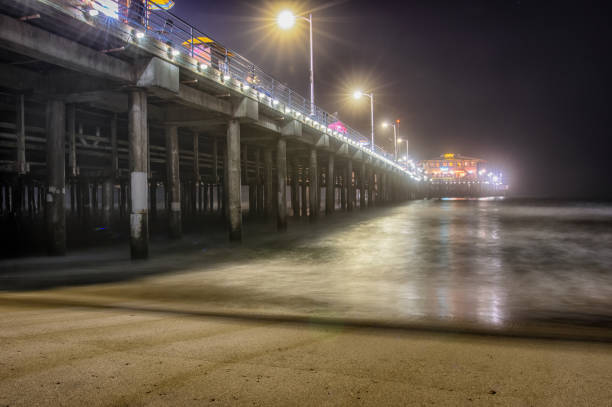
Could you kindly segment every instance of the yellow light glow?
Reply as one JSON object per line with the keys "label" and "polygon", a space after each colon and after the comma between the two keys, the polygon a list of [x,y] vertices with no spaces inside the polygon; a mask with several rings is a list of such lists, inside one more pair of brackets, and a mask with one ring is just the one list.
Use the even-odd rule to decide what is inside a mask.
{"label": "yellow light glow", "polygon": [[280,28],[284,30],[288,30],[288,29],[292,28],[295,23],[295,16],[292,12],[288,10],[283,10],[285,11],[280,12],[277,17],[277,23]]}
{"label": "yellow light glow", "polygon": [[353,97],[356,99],[362,98],[363,94],[362,92],[358,90],[353,93]]}

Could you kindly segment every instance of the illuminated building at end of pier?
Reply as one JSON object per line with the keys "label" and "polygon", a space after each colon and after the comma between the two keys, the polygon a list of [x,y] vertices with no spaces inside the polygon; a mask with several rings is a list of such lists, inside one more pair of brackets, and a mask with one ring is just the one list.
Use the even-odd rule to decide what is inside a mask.
{"label": "illuminated building at end of pier", "polygon": [[488,164],[486,160],[479,158],[465,156],[454,153],[441,154],[438,158],[420,161],[419,165],[428,178],[433,182],[439,181],[446,182],[482,182],[500,185],[504,184],[502,172],[495,169]]}
{"label": "illuminated building at end of pier", "polygon": [[478,172],[486,168],[486,161],[480,158],[468,157],[453,153],[446,153],[437,158],[421,161],[420,165],[424,170],[428,178],[433,180],[452,181],[477,181],[479,177]]}

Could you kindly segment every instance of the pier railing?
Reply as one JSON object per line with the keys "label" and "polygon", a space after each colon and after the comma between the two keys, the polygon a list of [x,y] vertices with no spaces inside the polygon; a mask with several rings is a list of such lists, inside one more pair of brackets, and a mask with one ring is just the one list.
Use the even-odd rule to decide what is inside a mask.
{"label": "pier railing", "polygon": [[248,59],[218,42],[208,35],[166,10],[164,4],[168,4],[168,0],[118,0],[43,0],[47,3],[55,3],[64,7],[76,8],[91,23],[101,28],[112,27],[121,31],[135,44],[141,42],[153,47],[177,64],[182,65],[257,100],[286,115],[291,115],[304,124],[354,146],[364,152],[383,161],[417,180],[421,180],[421,176],[409,168],[405,168],[394,161],[392,156],[379,146],[370,147],[369,139],[354,129],[345,125],[346,132],[333,129],[328,126],[338,121],[337,117],[316,106],[311,106],[310,101],[281,82],[269,75]]}

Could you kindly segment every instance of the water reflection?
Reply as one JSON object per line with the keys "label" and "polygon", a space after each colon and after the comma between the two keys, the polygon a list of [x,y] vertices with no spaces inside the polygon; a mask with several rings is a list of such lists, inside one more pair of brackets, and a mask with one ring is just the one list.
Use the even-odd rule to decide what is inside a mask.
{"label": "water reflection", "polygon": [[[358,316],[389,319],[427,319],[474,322],[491,326],[501,326],[514,321],[580,319],[607,323],[612,312],[612,278],[609,270],[612,265],[612,207],[599,205],[578,205],[566,203],[544,204],[531,202],[488,200],[420,201],[388,210],[382,216],[369,218],[331,232],[321,226],[315,231],[306,229],[289,232],[306,234],[297,245],[288,243],[283,254],[256,260],[259,278],[237,277],[262,296],[276,296],[281,293],[288,298],[309,299],[308,304],[323,304],[307,311],[322,314]],[[299,310],[300,301],[287,305]]]}
{"label": "water reflection", "polygon": [[346,215],[338,214],[315,223],[292,223],[287,234],[267,233],[252,227],[242,245],[180,254],[147,262],[143,267],[152,267],[157,260],[166,273],[128,284],[91,287],[87,295],[99,295],[119,301],[144,299],[149,302],[188,302],[190,307],[233,309],[331,317],[350,317],[374,320],[443,322],[452,324],[471,323],[497,328],[533,320],[612,326],[612,205],[560,202],[479,200],[443,201],[412,201],[402,206]]}

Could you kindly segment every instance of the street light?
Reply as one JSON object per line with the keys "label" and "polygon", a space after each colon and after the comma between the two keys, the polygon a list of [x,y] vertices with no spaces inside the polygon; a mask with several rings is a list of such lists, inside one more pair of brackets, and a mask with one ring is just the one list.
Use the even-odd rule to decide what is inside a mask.
{"label": "street light", "polygon": [[[309,33],[310,55],[310,71],[309,75],[310,79],[310,94],[311,116],[314,116],[315,111],[314,88],[314,77],[313,54],[313,40],[312,17],[311,12],[308,17],[298,16],[297,17],[308,22],[309,24]],[[284,30],[287,30],[291,28],[295,25],[296,17],[290,10],[282,10],[277,17],[277,23],[280,28]]]}
{"label": "street light", "polygon": [[370,98],[371,112],[371,150],[374,151],[374,137],[375,133],[374,126],[374,96],[373,92],[365,93],[359,90],[358,90],[353,93],[353,97],[356,99],[360,99],[363,96]]}
{"label": "street light", "polygon": [[[399,131],[400,120],[398,118],[395,122],[390,125],[393,126],[394,134],[394,158],[397,163],[397,146],[398,140],[397,138]],[[389,126],[389,123],[385,122],[384,121],[383,126],[385,128]]]}

